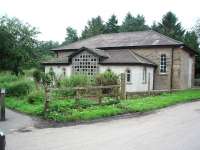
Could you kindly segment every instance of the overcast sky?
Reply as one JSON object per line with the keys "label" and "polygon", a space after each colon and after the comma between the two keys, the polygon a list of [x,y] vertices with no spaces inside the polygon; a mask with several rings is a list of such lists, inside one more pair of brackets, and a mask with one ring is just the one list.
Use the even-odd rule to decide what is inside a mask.
{"label": "overcast sky", "polygon": [[67,26],[71,26],[77,29],[79,35],[90,18],[99,15],[104,19],[102,20],[106,20],[114,13],[118,18],[120,24],[127,12],[131,12],[133,15],[142,14],[145,16],[146,21],[149,26],[155,21],[160,21],[161,17],[168,11],[174,12],[182,23],[185,28],[189,29],[194,26],[197,19],[200,18],[200,0],[97,0],[34,0],[0,0],[0,15],[7,15],[12,17],[16,17],[25,22],[29,23],[33,26],[37,27],[41,33],[39,36],[39,40],[52,40],[62,42],[64,39],[66,31],[65,30]]}

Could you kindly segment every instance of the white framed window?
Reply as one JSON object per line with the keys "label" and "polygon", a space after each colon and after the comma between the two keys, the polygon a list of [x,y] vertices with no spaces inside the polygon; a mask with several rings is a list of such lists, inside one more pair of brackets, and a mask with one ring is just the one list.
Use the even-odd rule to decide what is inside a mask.
{"label": "white framed window", "polygon": [[146,84],[147,82],[147,67],[145,65],[143,68],[143,84]]}
{"label": "white framed window", "polygon": [[161,54],[160,59],[160,73],[166,73],[167,71],[167,65],[166,54]]}
{"label": "white framed window", "polygon": [[126,72],[126,81],[127,83],[131,83],[131,73],[130,69],[127,69]]}

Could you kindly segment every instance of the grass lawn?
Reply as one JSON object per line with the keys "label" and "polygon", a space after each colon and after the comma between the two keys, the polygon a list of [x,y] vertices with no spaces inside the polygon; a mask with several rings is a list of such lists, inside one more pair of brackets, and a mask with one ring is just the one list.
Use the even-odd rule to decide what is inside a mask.
{"label": "grass lawn", "polygon": [[[149,97],[125,100],[122,100],[116,103],[116,101],[110,101],[103,104],[99,106],[96,102],[89,100],[82,100],[77,104],[75,100],[71,99],[72,100],[52,100],[50,103],[49,113],[47,116],[48,119],[58,121],[76,121],[89,120],[117,115],[127,113],[141,112],[145,112],[162,108],[172,105],[180,103],[187,102],[200,99],[200,90],[183,90],[185,91],[180,91],[172,93],[164,93],[158,96],[149,96]],[[38,116],[43,116],[43,101],[36,102],[38,103],[31,104],[24,98],[8,97],[6,99],[6,106],[9,108],[31,115]]]}

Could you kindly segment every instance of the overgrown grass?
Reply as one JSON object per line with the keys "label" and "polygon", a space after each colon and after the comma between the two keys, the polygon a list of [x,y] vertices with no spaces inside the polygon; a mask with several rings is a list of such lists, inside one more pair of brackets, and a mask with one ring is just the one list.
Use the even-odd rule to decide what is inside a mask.
{"label": "overgrown grass", "polygon": [[6,101],[6,106],[11,109],[16,110],[20,112],[22,112],[30,115],[37,116],[42,116],[43,112],[43,105],[42,103],[35,105],[33,105],[29,103],[24,99],[20,99],[15,97],[7,97],[5,103]]}
{"label": "overgrown grass", "polygon": [[[52,100],[50,103],[49,113],[47,116],[48,119],[58,121],[74,121],[89,120],[106,117],[118,115],[119,114],[139,112],[145,112],[162,108],[172,105],[180,103],[187,102],[200,99],[200,90],[187,90],[171,93],[165,93],[159,96],[151,96],[143,98],[124,100],[119,101],[121,102],[115,103],[111,102],[107,102],[101,105],[99,105],[94,101],[82,99],[78,103],[73,99],[69,100]],[[39,100],[37,103],[30,104],[26,98],[21,99],[17,98],[9,97],[11,98],[6,98],[6,106],[12,109],[32,115],[39,116],[43,116],[43,102]]]}
{"label": "overgrown grass", "polygon": [[153,110],[162,108],[179,103],[187,102],[189,101],[196,100],[200,99],[200,90],[183,90],[185,91],[180,91],[172,93],[167,93],[162,94],[159,96],[152,96],[143,98],[139,98],[133,101],[133,100],[122,101],[119,105],[121,107],[125,109],[129,112],[144,112]]}

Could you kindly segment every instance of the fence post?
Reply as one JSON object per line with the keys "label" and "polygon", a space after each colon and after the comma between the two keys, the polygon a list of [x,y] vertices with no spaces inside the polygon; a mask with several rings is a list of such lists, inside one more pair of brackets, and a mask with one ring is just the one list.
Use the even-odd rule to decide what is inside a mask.
{"label": "fence post", "polygon": [[1,115],[0,121],[5,121],[5,98],[4,100],[5,94],[5,89],[1,89],[0,92],[0,104],[1,112],[0,111]]}
{"label": "fence post", "polygon": [[76,98],[75,98],[77,105],[80,99],[80,94],[79,89],[77,89],[75,90],[76,94]]}
{"label": "fence post", "polygon": [[121,73],[121,84],[120,82],[121,90],[121,99],[126,99],[126,78],[125,73]]}
{"label": "fence post", "polygon": [[44,113],[45,117],[46,117],[49,107],[49,103],[50,99],[49,98],[49,94],[50,90],[49,90],[48,86],[45,86],[45,95],[44,108]]}
{"label": "fence post", "polygon": [[98,90],[97,88],[98,94],[98,103],[101,104],[102,102],[102,89],[100,87]]}

